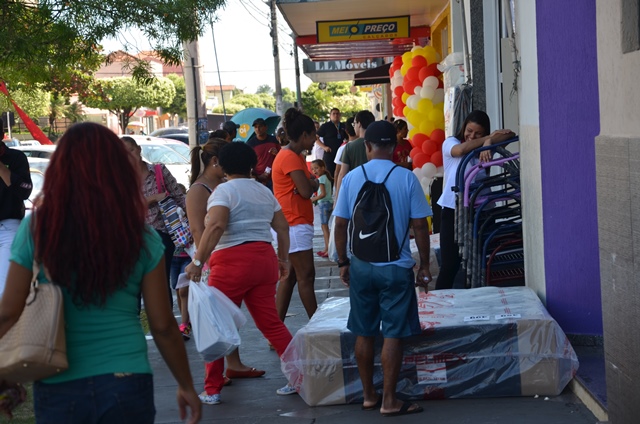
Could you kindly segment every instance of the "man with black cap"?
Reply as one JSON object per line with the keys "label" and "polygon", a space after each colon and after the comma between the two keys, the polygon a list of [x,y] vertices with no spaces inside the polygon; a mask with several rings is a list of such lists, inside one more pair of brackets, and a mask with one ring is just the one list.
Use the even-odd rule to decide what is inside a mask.
{"label": "man with black cap", "polygon": [[[432,213],[417,177],[409,170],[395,165],[392,161],[396,140],[396,130],[390,122],[379,121],[371,124],[366,130],[364,138],[369,161],[351,172],[344,177],[335,210],[335,239],[341,279],[350,289],[350,311],[347,328],[356,335],[355,354],[363,390],[364,400],[362,408],[368,410],[379,409],[383,416],[393,416],[421,412],[423,408],[412,402],[403,402],[396,397],[396,387],[403,354],[402,341],[406,338],[420,333],[415,286],[426,287],[431,280],[429,268],[429,236],[426,218]],[[367,195],[360,192],[365,183],[379,192],[384,189],[388,192],[385,203],[391,211],[389,225],[357,231],[359,219],[360,207]],[[381,331],[383,338],[382,354],[383,386],[382,396],[378,395],[373,384],[374,364],[374,341]],[[419,270],[415,279],[413,269],[415,263],[410,253],[408,229],[412,224],[420,259]],[[383,259],[371,259],[380,256],[380,252],[386,253],[391,243],[395,244],[389,251],[396,251]],[[352,254],[350,260],[347,254],[347,229],[351,235],[350,248]]]}
{"label": "man with black cap", "polygon": [[[8,270],[11,244],[21,221],[25,214],[24,202],[32,192],[32,184],[27,157],[23,152],[7,147],[5,143],[0,141],[0,297],[3,291]],[[4,137],[3,122],[0,118],[0,140]]]}
{"label": "man with black cap", "polygon": [[259,118],[253,121],[254,134],[248,139],[247,144],[255,150],[258,160],[257,164],[253,172],[257,180],[272,189],[271,168],[275,157],[281,148],[279,142],[273,135],[267,134],[266,120]]}
{"label": "man with black cap", "polygon": [[235,140],[237,136],[237,132],[238,124],[232,121],[227,121],[222,125],[222,130],[226,131],[229,135],[230,137],[230,141],[234,141]]}

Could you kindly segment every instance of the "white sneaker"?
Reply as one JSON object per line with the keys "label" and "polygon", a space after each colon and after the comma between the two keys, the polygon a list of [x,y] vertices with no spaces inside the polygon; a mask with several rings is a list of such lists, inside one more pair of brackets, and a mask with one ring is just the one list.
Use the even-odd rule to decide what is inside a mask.
{"label": "white sneaker", "polygon": [[201,392],[203,393],[199,394],[199,398],[203,404],[216,405],[221,403],[221,398],[220,394],[215,394],[209,395],[205,393],[207,392]]}
{"label": "white sneaker", "polygon": [[289,384],[287,384],[287,385],[277,390],[276,393],[279,395],[284,395],[282,396],[296,394],[297,392],[295,388]]}

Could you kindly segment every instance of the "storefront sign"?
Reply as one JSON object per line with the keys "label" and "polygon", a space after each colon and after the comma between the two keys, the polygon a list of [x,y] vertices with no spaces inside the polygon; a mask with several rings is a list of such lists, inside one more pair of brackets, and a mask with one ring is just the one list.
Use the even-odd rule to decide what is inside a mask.
{"label": "storefront sign", "polygon": [[345,41],[360,41],[381,39],[405,38],[409,37],[410,27],[409,16],[341,21],[319,21],[316,23],[317,43],[329,43]]}
{"label": "storefront sign", "polygon": [[371,59],[352,59],[328,61],[312,61],[308,59],[303,59],[303,70],[305,74],[314,73],[333,72],[362,71],[376,68],[384,64],[384,60],[381,58],[373,58]]}

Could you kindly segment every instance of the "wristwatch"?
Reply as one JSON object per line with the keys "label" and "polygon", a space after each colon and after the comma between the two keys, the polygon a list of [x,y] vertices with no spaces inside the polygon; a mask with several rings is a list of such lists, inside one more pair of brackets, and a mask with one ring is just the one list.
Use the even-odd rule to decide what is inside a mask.
{"label": "wristwatch", "polygon": [[192,261],[193,264],[198,267],[202,267],[202,262],[197,259],[194,258]]}
{"label": "wristwatch", "polygon": [[338,261],[337,264],[339,268],[350,265],[350,261],[348,258],[344,261]]}

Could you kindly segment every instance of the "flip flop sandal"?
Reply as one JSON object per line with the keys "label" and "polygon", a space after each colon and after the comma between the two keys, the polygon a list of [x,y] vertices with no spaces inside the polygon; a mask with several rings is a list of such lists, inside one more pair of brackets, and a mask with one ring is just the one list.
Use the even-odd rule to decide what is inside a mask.
{"label": "flip flop sandal", "polygon": [[382,396],[380,396],[375,404],[370,406],[366,406],[362,405],[361,408],[363,411],[368,411],[379,410],[382,405]]}
{"label": "flip flop sandal", "polygon": [[[422,407],[416,404],[406,401],[405,401],[402,406],[400,410],[394,412],[382,413],[382,416],[387,417],[392,417],[417,413],[424,411]],[[414,406],[415,404],[415,409],[408,409]]]}

